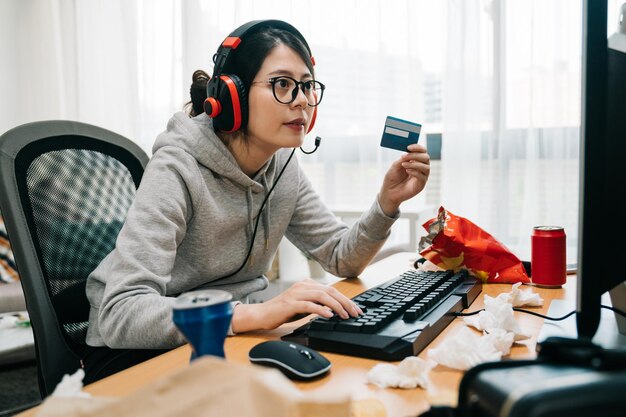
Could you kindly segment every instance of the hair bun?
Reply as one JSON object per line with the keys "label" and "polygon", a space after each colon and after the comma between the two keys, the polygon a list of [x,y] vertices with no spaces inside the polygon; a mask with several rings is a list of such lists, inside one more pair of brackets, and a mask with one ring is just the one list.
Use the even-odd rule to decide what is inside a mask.
{"label": "hair bun", "polygon": [[194,116],[200,114],[204,112],[203,105],[207,95],[206,91],[206,87],[210,77],[205,71],[201,70],[195,70],[192,76],[192,83],[190,89],[191,102],[192,106],[192,111],[191,115]]}
{"label": "hair bun", "polygon": [[201,83],[205,82],[204,83],[208,82],[210,78],[208,74],[205,71],[201,70],[195,70],[192,76],[192,84]]}

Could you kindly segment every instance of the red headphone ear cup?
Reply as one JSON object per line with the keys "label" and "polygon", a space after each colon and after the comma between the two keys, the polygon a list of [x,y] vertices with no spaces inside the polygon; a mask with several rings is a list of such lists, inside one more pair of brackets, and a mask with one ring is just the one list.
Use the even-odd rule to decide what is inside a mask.
{"label": "red headphone ear cup", "polygon": [[317,106],[316,106],[313,113],[310,124],[306,133],[310,133],[313,128],[316,120],[317,114]]}
{"label": "red headphone ear cup", "polygon": [[212,97],[207,97],[204,102],[203,106],[204,110],[209,116],[209,117],[214,118],[218,116],[221,112],[222,109],[219,101]]}
{"label": "red headphone ear cup", "polygon": [[231,78],[236,85],[239,96],[239,106],[240,120],[240,124],[235,130],[243,129],[247,126],[248,118],[248,103],[247,99],[248,97],[246,88],[242,80],[236,75],[232,75]]}
{"label": "red headphone ear cup", "polygon": [[229,132],[234,132],[246,126],[248,113],[247,96],[245,87],[242,81],[235,75],[221,75],[217,92],[217,100],[221,105],[221,113],[212,119],[214,127],[220,131]]}

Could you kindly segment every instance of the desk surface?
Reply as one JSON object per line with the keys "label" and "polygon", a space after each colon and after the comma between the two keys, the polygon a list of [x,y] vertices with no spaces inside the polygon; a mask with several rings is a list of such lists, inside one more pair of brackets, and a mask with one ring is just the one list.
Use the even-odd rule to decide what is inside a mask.
{"label": "desk surface", "polygon": [[[464,373],[439,366],[433,369],[429,375],[431,384],[428,390],[420,389],[405,390],[397,389],[382,389],[366,383],[366,374],[378,361],[324,352],[333,365],[330,375],[317,381],[295,383],[302,390],[323,393],[348,393],[355,399],[376,398],[384,404],[388,416],[415,416],[428,409],[432,405],[456,404],[459,384]],[[123,396],[142,387],[155,379],[189,365],[190,348],[184,346],[87,386],[85,390],[97,396]],[[366,289],[392,278],[410,267],[414,253],[398,253],[368,267],[359,279],[342,280],[333,285],[351,298]],[[249,350],[262,341],[276,339],[305,323],[307,318],[268,332],[255,332],[228,338],[224,347],[227,360],[242,363],[249,363],[247,356]],[[524,359],[535,357],[535,344],[544,319],[521,313],[515,313],[523,331],[533,335],[531,339],[513,347],[511,358]],[[573,299],[575,295],[574,282],[569,282],[562,289],[548,289],[533,287],[533,291],[538,293],[546,300],[544,307],[532,310],[545,314],[552,299]],[[510,285],[500,284],[483,285],[483,292],[470,307],[470,312],[484,307],[482,294],[494,295],[510,291]],[[457,318],[429,345],[434,348],[445,338],[458,332],[464,324],[462,319]],[[34,411],[30,410],[19,417],[34,415]],[[426,359],[427,348],[419,356]]]}

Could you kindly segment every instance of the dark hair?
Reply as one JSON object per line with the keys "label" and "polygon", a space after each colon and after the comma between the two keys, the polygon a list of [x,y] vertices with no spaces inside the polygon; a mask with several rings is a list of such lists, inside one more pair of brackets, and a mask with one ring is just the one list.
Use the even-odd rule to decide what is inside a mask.
{"label": "dark hair", "polygon": [[195,116],[204,112],[203,103],[207,96],[206,87],[210,76],[204,70],[195,70],[192,76],[192,82],[190,90],[191,101],[185,105],[187,107],[191,106],[187,111],[191,116]]}
{"label": "dark hair", "polygon": [[[307,48],[300,38],[287,30],[266,26],[251,34],[247,34],[245,38],[238,48],[230,53],[228,60],[222,70],[222,74],[233,74],[238,76],[242,81],[247,92],[249,93],[251,83],[261,67],[265,59],[276,45],[284,44],[294,51],[303,59],[312,75],[314,71],[311,56]],[[203,104],[207,96],[206,87],[209,77],[205,71],[197,70],[193,73],[190,91],[191,101],[184,106],[190,116],[195,116],[204,112]]]}

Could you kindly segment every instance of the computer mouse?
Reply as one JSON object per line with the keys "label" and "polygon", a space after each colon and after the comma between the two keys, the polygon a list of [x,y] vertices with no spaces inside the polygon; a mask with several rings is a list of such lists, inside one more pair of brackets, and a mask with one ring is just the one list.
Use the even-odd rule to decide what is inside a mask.
{"label": "computer mouse", "polygon": [[318,352],[308,347],[296,343],[276,340],[259,343],[251,349],[248,356],[250,361],[256,364],[273,367],[278,369],[291,379],[302,380],[310,380],[321,376],[327,373],[331,367],[330,361]]}

